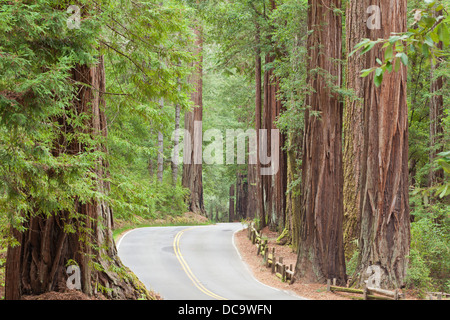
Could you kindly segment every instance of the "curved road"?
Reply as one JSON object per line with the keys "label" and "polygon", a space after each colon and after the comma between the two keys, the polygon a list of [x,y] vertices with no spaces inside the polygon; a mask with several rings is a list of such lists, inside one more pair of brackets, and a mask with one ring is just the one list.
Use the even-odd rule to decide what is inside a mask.
{"label": "curved road", "polygon": [[282,300],[303,299],[292,293],[269,287],[261,283],[254,278],[247,266],[242,260],[233,242],[233,234],[243,228],[242,223],[230,223],[205,226],[191,227],[158,227],[135,229],[125,234],[117,244],[119,256],[124,264],[129,267],[144,284],[147,288],[159,293],[165,300]]}

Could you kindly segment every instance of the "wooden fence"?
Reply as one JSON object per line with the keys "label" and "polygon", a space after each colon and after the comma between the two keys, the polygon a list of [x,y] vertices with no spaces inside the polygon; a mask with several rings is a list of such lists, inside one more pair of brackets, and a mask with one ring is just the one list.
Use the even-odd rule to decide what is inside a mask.
{"label": "wooden fence", "polygon": [[261,255],[263,259],[264,263],[267,268],[271,268],[272,273],[276,275],[281,281],[286,282],[293,283],[294,275],[294,271],[292,263],[288,266],[283,263],[283,257],[278,257],[278,262],[275,252],[275,248],[269,249],[267,242],[267,239],[263,239],[260,233],[255,229],[253,224],[251,224],[248,229],[248,237],[251,241],[257,248],[256,256]]}
{"label": "wooden fence", "polygon": [[400,293],[398,289],[394,291],[385,290],[379,288],[365,287],[362,289],[343,287],[336,286],[336,279],[333,279],[333,284],[332,286],[331,281],[329,278],[327,281],[327,291],[336,292],[343,292],[350,293],[361,294],[361,296],[348,296],[353,299],[366,300],[397,300],[404,299],[404,294]]}

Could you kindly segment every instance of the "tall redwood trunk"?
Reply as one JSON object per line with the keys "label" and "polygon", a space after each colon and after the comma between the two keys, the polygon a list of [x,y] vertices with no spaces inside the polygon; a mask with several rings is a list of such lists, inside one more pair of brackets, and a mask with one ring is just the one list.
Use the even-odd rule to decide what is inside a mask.
{"label": "tall redwood trunk", "polygon": [[329,0],[317,1],[309,0],[308,29],[312,31],[309,36],[307,45],[309,61],[308,72],[308,82],[312,90],[307,98],[307,109],[305,115],[305,128],[303,150],[301,219],[298,255],[295,278],[307,282],[324,282],[328,279],[336,278],[338,283],[345,284],[346,278],[342,228],[343,214],[342,191],[343,185],[342,162],[342,120],[343,106],[337,93],[333,91],[329,82],[339,88],[341,84],[341,65],[336,61],[341,58],[342,50],[341,37],[342,39],[341,16],[332,10],[341,7],[341,0]]}
{"label": "tall redwood trunk", "polygon": [[[263,92],[264,96],[263,103],[263,117],[262,128],[267,131],[266,140],[261,143],[266,143],[267,147],[267,156],[272,157],[271,142],[271,137],[270,130],[272,130],[272,110],[274,107],[272,103],[272,92],[274,88],[271,84],[271,70],[265,70],[264,74],[263,85]],[[263,198],[265,218],[267,220],[261,225],[264,226],[268,224],[271,228],[276,216],[273,205],[273,175],[266,175],[262,176],[263,190]],[[265,60],[265,64],[272,62],[274,59],[266,55]],[[268,165],[263,165],[263,167],[270,166],[270,164],[266,164]]]}
{"label": "tall redwood trunk", "polygon": [[[277,96],[280,86],[280,79],[274,75],[273,69],[266,69],[264,73],[264,83],[263,128],[267,130],[267,144],[268,156],[273,158],[275,152],[278,153],[279,164],[277,165],[278,171],[269,176],[263,176],[264,196],[264,208],[268,226],[271,230],[278,231],[282,231],[286,225],[285,217],[286,203],[286,199],[285,194],[287,186],[287,178],[286,153],[283,148],[285,141],[285,134],[280,134],[278,143],[280,147],[276,150],[272,150],[271,131],[277,129],[275,124],[282,111],[283,107],[282,102]],[[265,61],[266,65],[272,63],[275,59],[275,52],[266,53]],[[270,0],[270,8],[272,11],[276,9],[276,4],[274,0]],[[273,41],[272,37],[268,35],[268,41]]]}
{"label": "tall redwood trunk", "polygon": [[[271,131],[277,129],[275,123],[280,115],[282,110],[282,102],[277,97],[277,93],[279,89],[279,78],[273,75],[273,70],[266,70],[264,76],[264,127],[267,131],[267,146],[268,154],[273,160],[275,151],[278,155],[279,163],[277,166],[279,170],[271,175],[263,176],[264,190],[265,212],[268,226],[272,230],[283,229],[285,226],[284,216],[285,218],[285,194],[287,182],[286,163],[286,153],[282,148],[285,142],[285,134],[280,134],[278,143],[280,147],[276,150],[272,150]],[[266,56],[266,64],[274,61],[274,57],[270,56]]]}
{"label": "tall redwood trunk", "polygon": [[[347,58],[346,85],[347,88],[353,90],[354,97],[347,98],[344,112],[343,129],[344,138],[343,155],[343,163],[344,183],[343,187],[344,205],[344,246],[346,257],[349,259],[357,248],[355,241],[359,236],[359,224],[360,214],[359,210],[361,185],[360,187],[360,173],[363,136],[363,115],[364,91],[367,79],[360,76],[361,72],[365,67],[365,56],[355,54]],[[366,10],[370,5],[367,1],[355,0],[351,0],[348,5],[346,15],[346,44],[347,52],[352,51],[356,44],[368,36],[364,17],[367,15]]]}
{"label": "tall redwood trunk", "polygon": [[[5,295],[6,299],[19,299],[24,295],[36,295],[51,291],[66,291],[69,274],[66,271],[68,264],[75,264],[80,267],[81,290],[90,296],[103,288],[111,289],[101,292],[106,296],[117,299],[137,299],[144,292],[131,283],[124,267],[120,262],[112,235],[113,219],[112,211],[106,202],[100,199],[93,199],[87,203],[82,203],[75,198],[75,212],[57,212],[50,216],[42,216],[36,207],[36,214],[25,218],[24,226],[26,230],[22,232],[14,229],[13,233],[20,245],[8,248],[6,268],[6,286]],[[104,58],[100,57],[100,63],[94,66],[78,65],[73,69],[72,78],[76,83],[85,83],[77,91],[77,99],[72,103],[75,114],[87,116],[85,133],[95,137],[106,137],[107,133],[104,110],[105,102],[102,94],[105,90]],[[53,151],[54,157],[66,154],[76,155],[91,151],[80,141],[73,140],[69,143],[61,134]],[[92,169],[96,176],[97,191],[104,194],[109,192],[109,182],[105,181],[108,164],[105,159],[99,158],[96,167]],[[75,128],[63,117],[58,120],[66,131],[75,133],[81,131]],[[97,148],[106,151],[105,147],[101,145]],[[68,232],[69,225],[74,232]]]}
{"label": "tall redwood trunk", "polygon": [[[371,284],[388,289],[401,287],[404,283],[406,272],[410,241],[410,219],[408,197],[408,116],[406,87],[407,77],[406,67],[402,65],[399,72],[385,73],[381,86],[377,88],[374,84],[372,77],[368,77],[368,82],[365,87],[364,120],[364,138],[361,169],[361,232],[359,240],[359,263],[357,267],[359,285],[363,285],[367,278]],[[406,32],[407,0],[394,1],[384,0],[375,1],[381,8],[381,29],[368,29],[369,38],[374,40],[381,38],[386,39],[393,33]],[[383,50],[381,46],[377,46],[365,55],[367,69],[376,65],[376,58],[383,58]]]}
{"label": "tall redwood trunk", "polygon": [[195,31],[196,38],[194,52],[198,59],[194,64],[195,70],[189,81],[194,85],[194,90],[191,95],[191,99],[194,103],[194,110],[185,113],[185,128],[190,134],[190,139],[185,138],[183,173],[182,180],[182,185],[190,190],[190,196],[188,205],[188,209],[192,212],[204,215],[206,215],[203,198],[202,163],[202,112],[203,108],[202,91],[203,86],[202,73],[203,58],[202,54],[203,36],[201,26],[196,26]]}
{"label": "tall redwood trunk", "polygon": [[262,127],[261,123],[262,93],[262,67],[260,43],[260,26],[256,21],[255,50],[255,119],[256,141],[256,164],[248,164],[248,195],[247,218],[256,218],[259,220],[259,224],[258,228],[263,228],[265,225],[265,218],[263,200],[263,177],[261,176],[260,151],[259,143],[260,139],[259,131]]}

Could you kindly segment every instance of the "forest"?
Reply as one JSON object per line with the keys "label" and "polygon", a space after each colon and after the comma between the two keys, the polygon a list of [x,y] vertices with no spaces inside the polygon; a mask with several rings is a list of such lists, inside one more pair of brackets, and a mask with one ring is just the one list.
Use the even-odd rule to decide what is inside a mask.
{"label": "forest", "polygon": [[145,225],[190,223],[183,216],[188,212],[203,216],[210,222],[253,222],[259,230],[266,228],[279,234],[279,241],[297,253],[295,281],[322,283],[335,277],[339,285],[363,286],[369,268],[378,267],[382,289],[408,288],[423,298],[428,291],[450,293],[450,27],[450,0],[158,0],[0,0],[0,299],[12,300],[65,289],[67,266],[75,264],[82,270],[82,291],[89,296],[101,291],[108,299],[139,299],[146,295],[146,289],[118,258],[114,238],[117,232]]}

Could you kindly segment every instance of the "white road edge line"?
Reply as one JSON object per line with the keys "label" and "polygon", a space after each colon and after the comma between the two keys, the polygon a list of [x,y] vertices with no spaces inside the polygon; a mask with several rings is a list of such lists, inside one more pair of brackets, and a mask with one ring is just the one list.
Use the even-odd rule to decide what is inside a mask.
{"label": "white road edge line", "polygon": [[309,299],[299,296],[296,294],[290,291],[278,289],[279,288],[272,287],[258,280],[254,275],[248,264],[244,261],[235,243],[235,235],[236,233],[241,231],[245,229],[243,224],[241,229],[235,231],[232,238],[232,243],[237,253],[243,264],[249,272],[253,279],[259,283],[269,288],[276,290],[280,292],[283,292],[292,296],[297,297],[304,300],[309,300]]}
{"label": "white road edge line", "polygon": [[245,230],[244,226],[240,229],[235,231],[232,238],[232,243],[240,259],[246,268],[249,272],[253,279],[263,285],[269,288],[282,292],[282,290],[270,286],[263,283],[256,278],[253,273],[249,266],[243,259],[235,243],[235,235],[236,233],[242,231],[244,228]]}
{"label": "white road edge line", "polygon": [[119,249],[120,245],[122,241],[125,237],[126,236],[130,233],[139,229],[140,228],[135,228],[137,229],[133,229],[128,231],[120,237],[118,243],[117,242],[116,246],[117,252]]}

